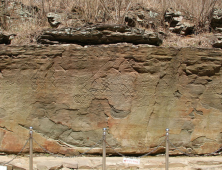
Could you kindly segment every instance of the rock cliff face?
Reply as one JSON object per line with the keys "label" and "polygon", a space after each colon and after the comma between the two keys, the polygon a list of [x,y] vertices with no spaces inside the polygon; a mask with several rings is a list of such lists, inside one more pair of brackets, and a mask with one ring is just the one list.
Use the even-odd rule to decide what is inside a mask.
{"label": "rock cliff face", "polygon": [[[41,145],[53,153],[72,154],[85,151],[102,137],[102,128],[108,127],[107,142],[121,153],[136,154],[146,153],[163,141],[166,127],[170,129],[170,141],[183,151],[201,154],[213,152],[221,147],[222,135],[222,89],[221,85],[222,77],[222,49],[216,49],[171,48],[153,47],[146,45],[115,44],[111,45],[86,46],[70,45],[48,46],[0,46],[0,152],[19,152],[29,136],[29,126],[33,127],[35,140]],[[43,152],[35,142],[34,148],[35,152]],[[101,153],[101,148],[92,149],[90,153]],[[162,149],[156,150],[157,154],[163,152],[164,143]],[[108,152],[114,152],[110,148]]]}

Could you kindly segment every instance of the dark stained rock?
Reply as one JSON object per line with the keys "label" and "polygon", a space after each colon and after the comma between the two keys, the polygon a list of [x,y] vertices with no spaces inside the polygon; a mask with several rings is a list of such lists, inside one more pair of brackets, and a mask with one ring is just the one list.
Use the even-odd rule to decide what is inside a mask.
{"label": "dark stained rock", "polygon": [[165,23],[168,28],[169,26],[169,29],[171,32],[183,35],[188,35],[193,33],[194,31],[195,25],[191,21],[187,19],[183,16],[182,12],[174,10],[172,8],[168,8],[170,9],[167,9],[164,16],[165,20]]}
{"label": "dark stained rock", "polygon": [[214,34],[215,33],[214,35],[216,39],[213,43],[212,46],[216,48],[222,48],[222,9],[214,9],[212,13],[211,18],[210,25],[213,30]]}
{"label": "dark stained rock", "polygon": [[145,8],[145,7],[140,4],[137,4],[137,5],[131,8],[127,13],[125,17],[125,21],[128,26],[132,27],[136,27],[140,26],[141,27],[155,29],[161,25],[161,15],[157,12],[152,9]]}
{"label": "dark stained rock", "polygon": [[13,168],[12,166],[13,170],[25,170],[25,169],[21,167],[13,166]]}
{"label": "dark stained rock", "polygon": [[162,40],[157,32],[148,32],[137,28],[133,28],[123,25],[108,25],[100,24],[98,25],[94,25],[75,28],[69,27],[59,29],[55,29],[45,30],[42,33],[37,39],[37,43],[48,44],[71,43],[76,44],[85,45],[108,44],[121,43],[123,42],[135,44],[147,44],[154,45],[158,46],[162,44]]}
{"label": "dark stained rock", "polygon": [[11,34],[7,35],[2,33],[1,31],[0,33],[0,44],[8,44],[6,45],[10,44],[12,39],[14,38],[15,34]]}
{"label": "dark stained rock", "polygon": [[50,25],[52,28],[56,28],[61,24],[60,19],[61,21],[61,16],[58,14],[51,12],[47,14],[48,21]]}
{"label": "dark stained rock", "polygon": [[213,36],[215,36],[217,40],[212,44],[213,47],[218,48],[222,48],[222,34],[220,33],[218,33]]}
{"label": "dark stained rock", "polygon": [[222,28],[222,9],[214,9],[212,13],[211,19],[212,17],[210,24],[211,28],[213,28],[215,30],[219,29],[217,28]]}
{"label": "dark stained rock", "polygon": [[179,11],[173,10],[172,8],[168,8],[165,13],[164,18],[165,18],[165,22],[169,23],[170,28],[171,27],[175,27],[178,23],[182,21],[183,17],[181,12]]}

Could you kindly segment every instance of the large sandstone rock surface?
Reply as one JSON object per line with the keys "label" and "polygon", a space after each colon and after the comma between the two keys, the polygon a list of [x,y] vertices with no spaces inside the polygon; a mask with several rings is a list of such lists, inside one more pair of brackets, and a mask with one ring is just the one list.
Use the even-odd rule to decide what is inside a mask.
{"label": "large sandstone rock surface", "polygon": [[[102,128],[107,127],[107,142],[118,151],[125,154],[145,154],[165,139],[165,129],[170,128],[170,141],[177,147],[185,152],[201,154],[213,152],[221,147],[222,135],[222,89],[221,85],[222,77],[222,53],[221,49],[168,48],[156,47],[150,47],[146,45],[114,44],[112,45],[86,46],[71,45],[49,46],[0,46],[0,151],[10,153],[19,152],[29,137],[29,126],[33,127],[35,140],[46,149],[52,152],[70,155],[80,153],[87,150],[102,138]],[[101,153],[101,146],[98,146],[89,153]],[[41,148],[34,142],[34,151],[43,152]],[[164,153],[164,144],[154,153]],[[111,148],[107,152],[114,153]],[[29,151],[27,146],[24,151]],[[179,153],[171,149],[173,153]]]}

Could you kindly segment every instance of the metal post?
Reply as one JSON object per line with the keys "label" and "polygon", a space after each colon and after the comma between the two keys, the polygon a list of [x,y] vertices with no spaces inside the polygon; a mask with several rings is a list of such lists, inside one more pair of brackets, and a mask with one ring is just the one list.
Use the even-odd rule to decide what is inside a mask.
{"label": "metal post", "polygon": [[30,131],[29,136],[30,134],[29,143],[30,147],[29,145],[30,148],[30,152],[29,163],[29,170],[33,170],[33,130],[32,132],[33,128],[31,127],[30,126]]}
{"label": "metal post", "polygon": [[166,129],[166,147],[165,160],[165,170],[168,170],[169,166],[169,129]]}
{"label": "metal post", "polygon": [[103,128],[103,157],[102,170],[106,170],[106,128]]}

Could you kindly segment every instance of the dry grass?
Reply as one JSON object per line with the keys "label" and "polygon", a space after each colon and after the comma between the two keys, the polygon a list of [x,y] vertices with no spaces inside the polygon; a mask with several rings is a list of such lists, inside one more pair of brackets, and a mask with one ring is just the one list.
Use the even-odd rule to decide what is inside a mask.
{"label": "dry grass", "polygon": [[167,38],[163,40],[163,47],[187,47],[204,48],[212,48],[212,42],[216,40],[214,34],[212,33],[201,33],[197,35],[195,35],[183,36],[171,33],[169,33]]}
{"label": "dry grass", "polygon": [[164,12],[167,8],[171,8],[186,12],[186,13],[199,22],[204,22],[204,21],[214,7],[222,8],[222,1],[218,0],[160,0],[17,0],[24,4],[29,5],[35,5],[42,9],[42,11],[46,12],[71,12],[73,6],[78,6],[83,10],[84,18],[88,21],[95,21],[99,16],[104,15],[103,17],[108,17],[112,19],[112,22],[119,22],[120,19],[129,8],[139,3],[143,5],[144,7],[148,8],[152,8],[160,12]]}
{"label": "dry grass", "polygon": [[[122,24],[124,21],[124,17],[129,10],[134,6],[139,3],[146,8],[153,9],[159,13],[163,14],[167,8],[172,8],[186,13],[189,18],[193,20],[196,25],[200,33],[202,29],[206,24],[209,16],[212,9],[216,7],[218,8],[222,8],[222,0],[158,0],[13,0],[22,3],[28,6],[37,6],[40,10],[32,20],[27,21],[23,21],[16,24],[8,24],[8,32],[18,33],[18,35],[13,43],[21,44],[26,43],[30,43],[30,34],[36,31],[40,30],[44,27],[49,27],[49,26],[46,20],[46,13],[51,12],[57,12],[70,13],[76,6],[79,10],[79,14],[80,12],[85,22],[90,22],[94,23],[98,22],[109,23]],[[7,1],[13,1],[9,0]]]}

